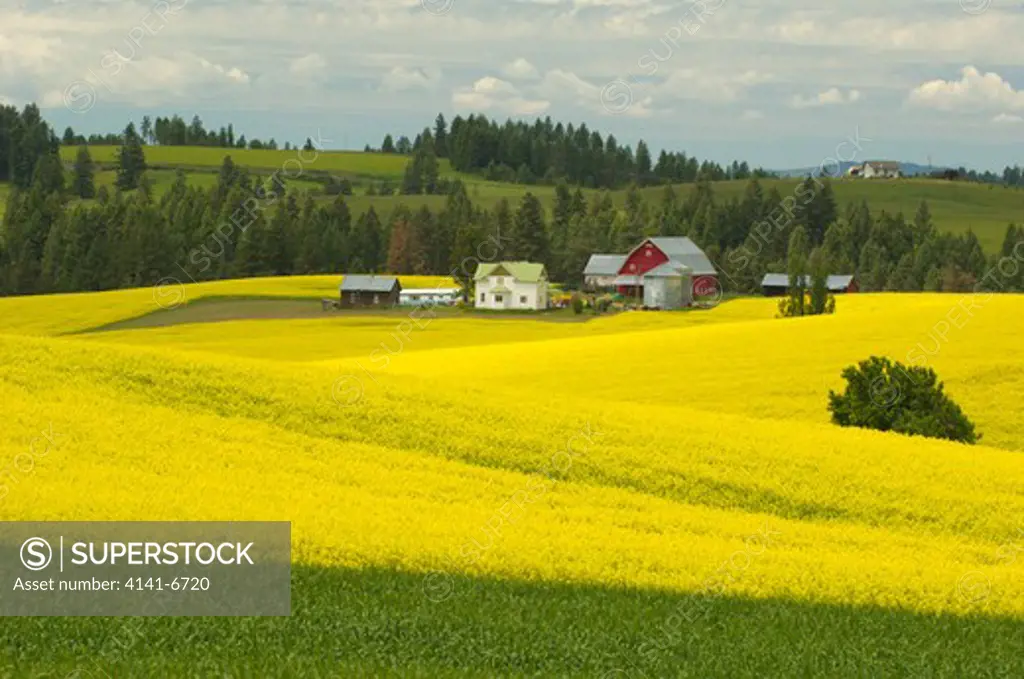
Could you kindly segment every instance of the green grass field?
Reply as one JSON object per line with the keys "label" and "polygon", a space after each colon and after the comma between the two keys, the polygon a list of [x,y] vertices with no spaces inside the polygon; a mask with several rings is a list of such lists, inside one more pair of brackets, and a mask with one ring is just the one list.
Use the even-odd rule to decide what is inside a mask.
{"label": "green grass field", "polygon": [[603,679],[658,677],[1012,677],[1024,670],[1019,652],[1023,627],[1014,619],[981,616],[971,618],[869,608],[820,605],[786,600],[760,600],[631,589],[459,577],[451,583],[458,596],[437,604],[424,595],[437,585],[431,578],[392,569],[333,569],[298,567],[293,570],[293,616],[286,618],[14,618],[0,632],[0,641],[8,650],[1,664],[6,676],[99,677],[110,676],[186,676],[224,676],[230,666],[236,676],[291,677],[593,677]]}
{"label": "green grass field", "polygon": [[[157,167],[219,168],[227,154],[238,165],[269,173],[279,170],[293,174],[297,170],[296,162],[301,163],[302,169],[331,173],[340,176],[352,176],[381,179],[400,180],[408,159],[402,155],[343,151],[304,152],[297,150],[264,150],[230,149],[214,147],[171,147],[147,146],[145,150],[147,162],[150,166]],[[102,164],[116,164],[117,146],[91,146],[90,152],[95,162]],[[61,158],[67,163],[73,162],[77,153],[77,146],[61,147]],[[451,170],[446,160],[441,160],[441,173],[450,174]]]}
{"label": "green grass field", "polygon": [[[902,212],[909,220],[922,200],[928,202],[935,224],[942,230],[958,234],[973,229],[988,252],[998,250],[1009,222],[1024,223],[1024,191],[996,186],[923,179],[879,180],[856,180],[843,179],[832,182],[840,208],[866,200],[873,211]],[[367,183],[380,181],[399,182],[408,159],[401,155],[343,151],[320,152],[313,163],[303,163],[303,168],[312,172],[308,178],[289,179],[289,185],[296,190],[307,190],[327,201],[334,199],[322,194],[322,184],[316,181],[314,173],[326,173],[355,180],[355,195],[347,198],[354,215],[360,215],[372,206],[385,216],[400,202],[415,210],[424,205],[436,210],[444,206],[445,196],[388,196],[366,195]],[[216,182],[216,171],[227,154],[238,164],[268,175],[281,168],[295,172],[294,160],[300,160],[299,151],[238,150],[209,147],[146,147],[146,154],[155,193],[159,196],[172,185],[175,168],[185,168],[191,186],[210,187]],[[516,202],[526,191],[534,192],[549,209],[554,199],[554,188],[549,186],[526,186],[485,181],[475,177],[452,172],[447,161],[441,161],[443,176],[456,176],[466,182],[472,200],[485,207],[493,207],[502,197]],[[97,185],[113,186],[115,174],[109,167],[115,160],[116,146],[97,146],[90,148],[94,159],[104,168],[97,175]],[[724,181],[713,184],[716,195],[720,200],[741,199],[747,181]],[[762,181],[766,190],[776,188],[784,198],[794,194],[798,184],[797,179],[771,179]],[[655,205],[660,201],[663,187],[650,187],[642,190],[647,199]],[[63,147],[60,152],[65,161],[72,162],[77,147]],[[3,209],[8,188],[0,183],[0,216]],[[614,200],[621,206],[625,198],[625,190],[612,192]],[[677,186],[683,196],[693,189],[692,185]],[[588,199],[597,191],[587,190]]]}
{"label": "green grass field", "polygon": [[[973,229],[988,252],[999,249],[1009,222],[1024,223],[1024,191],[1003,187],[925,179],[882,180],[872,181],[844,179],[832,182],[841,211],[847,205],[865,200],[875,214],[885,211],[893,214],[901,212],[911,220],[922,200],[927,201],[935,224],[941,230],[957,234]],[[554,201],[554,188],[547,186],[522,186],[470,180],[468,188],[471,198],[485,207],[493,206],[502,198],[515,200],[527,191],[534,192],[549,209]],[[372,205],[377,211],[386,213],[396,202],[396,197],[355,195],[348,201],[354,213],[362,213]],[[747,183],[743,180],[715,182],[713,186],[717,200],[741,199]],[[800,181],[793,179],[771,179],[762,181],[765,190],[777,189],[783,198],[793,195]],[[435,210],[444,205],[444,196],[403,196],[401,200],[414,209],[424,204]],[[642,191],[648,201],[656,206],[660,201],[664,187],[649,187]],[[617,205],[623,205],[626,192],[622,190],[611,192]],[[676,187],[683,199],[694,187],[688,184]],[[586,191],[588,198],[597,195],[597,191]]]}

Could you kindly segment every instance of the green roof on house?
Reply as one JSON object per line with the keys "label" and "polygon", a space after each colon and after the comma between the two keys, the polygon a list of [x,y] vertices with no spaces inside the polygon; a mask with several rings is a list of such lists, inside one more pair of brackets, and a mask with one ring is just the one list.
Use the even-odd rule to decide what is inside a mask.
{"label": "green roof on house", "polygon": [[494,275],[507,275],[520,282],[533,283],[546,279],[546,272],[543,264],[522,261],[518,262],[503,261],[495,263],[480,263],[473,279],[478,281]]}

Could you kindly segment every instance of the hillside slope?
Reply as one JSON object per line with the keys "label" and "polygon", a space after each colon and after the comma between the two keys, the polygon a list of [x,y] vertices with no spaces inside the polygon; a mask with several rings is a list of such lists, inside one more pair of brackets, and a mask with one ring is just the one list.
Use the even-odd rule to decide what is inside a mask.
{"label": "hillside slope", "polygon": [[[705,314],[631,314],[548,330],[506,328],[506,343],[475,347],[491,320],[461,322],[461,349],[449,348],[441,318],[409,335],[416,350],[394,349],[384,369],[360,355],[383,343],[394,348],[397,323],[364,327],[342,320],[300,323],[269,321],[261,333],[262,356],[239,357],[229,341],[251,339],[259,323],[217,324],[225,343],[183,353],[198,325],[59,338],[0,335],[0,396],[6,407],[0,454],[12,460],[48,425],[58,442],[0,503],[1,519],[280,519],[293,521],[294,614],[285,620],[150,620],[142,635],[162,640],[117,656],[111,669],[122,675],[177,675],[185,665],[193,672],[284,675],[273,669],[286,652],[291,672],[391,676],[664,676],[753,676],[757,674],[856,676],[958,676],[982,674],[994,664],[1012,674],[1024,670],[1016,645],[1024,639],[1024,562],[1011,557],[1024,507],[1020,432],[1007,423],[1019,421],[1019,361],[1004,350],[1013,327],[997,337],[982,312],[943,348],[943,372],[962,364],[965,378],[949,388],[993,439],[978,447],[834,427],[811,415],[851,352],[888,351],[892,317],[916,315],[907,336],[950,301],[950,296],[870,295],[843,306],[833,319],[767,320],[765,301],[733,302]],[[71,670],[80,662],[75,649],[101,646],[113,627],[100,620],[16,620],[0,632],[13,673]],[[305,363],[294,347],[330,343],[332,332],[340,356],[327,362]],[[985,309],[1003,321],[1023,317],[1024,299],[1007,296]],[[967,384],[985,374],[998,399],[971,399]],[[108,302],[82,295],[80,309],[108,309]],[[793,402],[796,414],[763,407],[775,401]],[[563,335],[539,341],[537,331]]]}
{"label": "hillside slope", "polygon": [[[236,164],[266,176],[278,171],[288,176],[289,187],[323,195],[322,179],[327,175],[349,179],[355,183],[354,195],[346,198],[355,215],[362,214],[371,206],[386,215],[399,201],[415,209],[423,205],[439,210],[444,204],[444,196],[367,195],[368,185],[386,182],[397,188],[409,159],[403,155],[346,151],[304,152],[299,151],[230,149],[211,147],[170,147],[150,146],[145,148],[155,192],[159,195],[171,185],[175,169],[184,169],[192,186],[211,186],[225,156],[230,155]],[[866,200],[873,211],[902,212],[910,219],[922,201],[928,201],[936,227],[957,234],[973,229],[988,252],[998,249],[1009,222],[1024,223],[1024,190],[972,183],[912,178],[897,180],[860,180],[844,178],[833,181],[840,208]],[[447,159],[440,159],[440,175],[460,179],[468,185],[471,198],[484,207],[491,207],[503,197],[515,202],[529,190],[539,196],[548,208],[553,204],[554,189],[549,186],[529,186],[487,181],[475,176],[452,172]],[[117,147],[96,145],[89,150],[102,169],[97,177],[97,184],[113,186]],[[714,182],[715,195],[725,200],[741,198],[747,181]],[[795,195],[799,178],[762,180],[766,190],[776,188],[783,197]],[[662,187],[644,188],[645,197],[655,205],[660,199]],[[67,164],[73,162],[78,147],[61,147],[61,156]],[[624,204],[625,190],[611,192],[617,204]],[[693,185],[686,184],[675,187],[685,195],[693,189]],[[4,189],[0,185],[0,205],[2,209]]]}

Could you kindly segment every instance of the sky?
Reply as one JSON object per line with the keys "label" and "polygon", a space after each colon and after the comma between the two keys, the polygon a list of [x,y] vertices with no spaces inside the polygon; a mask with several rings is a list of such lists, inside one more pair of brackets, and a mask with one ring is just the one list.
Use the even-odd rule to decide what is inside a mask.
{"label": "sky", "polygon": [[734,159],[771,169],[829,165],[841,161],[890,160],[997,170],[1024,160],[1024,0],[705,0],[677,2],[649,0],[0,0],[0,103],[37,103],[60,134],[67,125],[84,134],[116,131],[146,115],[199,115],[209,128],[231,123],[248,136],[300,143],[310,136],[332,149],[379,146],[385,133],[414,135],[437,117],[481,113],[499,120],[550,116],[554,121],[580,122],[631,145],[644,138],[655,152],[664,148],[726,163]]}

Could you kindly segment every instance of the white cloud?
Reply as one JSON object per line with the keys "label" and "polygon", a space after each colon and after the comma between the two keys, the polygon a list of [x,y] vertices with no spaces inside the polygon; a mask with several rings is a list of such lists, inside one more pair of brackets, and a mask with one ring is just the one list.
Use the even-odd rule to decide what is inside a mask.
{"label": "white cloud", "polygon": [[395,92],[414,89],[430,89],[436,85],[441,77],[440,71],[420,68],[408,68],[400,66],[395,66],[383,76],[381,83],[381,89],[390,92]]}
{"label": "white cloud", "polygon": [[233,67],[227,68],[219,64],[212,63],[204,58],[199,58],[199,62],[203,69],[222,75],[228,80],[243,84],[248,83],[250,79],[249,75],[237,67]]}
{"label": "white cloud", "polygon": [[492,111],[519,116],[535,116],[549,109],[550,102],[546,100],[526,97],[513,85],[507,81],[491,76],[485,76],[475,81],[472,86],[457,89],[452,95],[452,103],[457,109],[468,112],[479,111]]}
{"label": "white cloud", "polygon": [[[860,0],[856,3],[767,0],[761,3],[705,2],[716,9],[695,34],[685,30],[700,3],[672,3],[665,0],[520,0],[504,3],[458,0],[446,15],[431,14],[420,0],[345,0],[345,12],[331,11],[332,0],[294,0],[259,3],[258,11],[238,0],[168,3],[181,9],[167,16],[135,46],[128,46],[153,3],[0,0],[0,92],[19,103],[44,100],[62,106],[67,85],[90,78],[90,71],[107,78],[100,61],[111,47],[135,56],[106,87],[96,84],[98,107],[115,103],[121,110],[82,121],[100,132],[122,117],[216,109],[226,119],[247,120],[248,135],[283,137],[315,111],[322,120],[344,119],[354,147],[379,139],[383,130],[409,134],[441,110],[527,116],[548,113],[558,121],[582,121],[625,140],[724,154],[739,141],[748,161],[794,167],[821,156],[812,137],[849,135],[847,113],[855,111],[864,129],[884,129],[892,143],[878,154],[923,153],[951,136],[961,140],[958,161],[999,162],[1012,151],[1006,144],[990,152],[985,144],[1021,127],[1000,116],[1024,116],[1017,88],[1024,89],[1023,13],[996,2],[984,15],[968,17],[946,2]],[[966,94],[956,92],[962,65],[987,64],[1013,83],[980,104],[969,77]],[[916,87],[919,104],[983,110],[961,130],[959,119],[945,121],[903,110],[900,105]],[[613,101],[602,101],[608,83],[621,77],[630,89]],[[793,94],[802,115],[775,115],[779,103],[790,104]],[[433,9],[451,4],[448,0],[429,0]],[[651,74],[652,52],[658,55],[656,72]]]}
{"label": "white cloud", "polygon": [[861,99],[861,91],[854,89],[844,92],[838,88],[833,87],[812,97],[806,97],[799,95],[795,95],[790,102],[790,107],[798,109],[848,104],[855,103]]}
{"label": "white cloud", "polygon": [[323,57],[319,54],[314,52],[298,58],[291,60],[289,67],[290,72],[297,76],[305,78],[314,78],[324,73],[327,63]]}
{"label": "white cloud", "polygon": [[487,76],[477,80],[471,88],[475,92],[487,95],[512,95],[516,94],[517,90],[511,83],[492,76]]}
{"label": "white cloud", "polygon": [[[54,66],[60,59],[59,53],[61,45],[60,39],[28,33],[18,33],[14,32],[7,34],[0,32],[0,73],[5,73],[11,77],[25,72],[37,74],[44,72],[49,68]],[[0,20],[0,26],[4,25]]]}
{"label": "white cloud", "polygon": [[955,81],[933,80],[923,83],[911,91],[909,101],[914,104],[944,111],[967,110],[1024,110],[1024,91],[1015,90],[1010,83],[994,72],[982,73],[973,66],[965,66],[961,72],[961,78]]}
{"label": "white cloud", "polygon": [[772,76],[753,70],[749,70],[736,74],[712,71],[706,68],[685,68],[672,71],[663,83],[652,88],[656,96],[674,99],[687,99],[714,102],[733,102],[743,97],[749,88],[773,80]]}
{"label": "white cloud", "polygon": [[507,77],[517,80],[532,80],[538,78],[539,74],[535,66],[525,59],[520,57],[506,65],[503,70],[503,74]]}
{"label": "white cloud", "polygon": [[1024,122],[1024,117],[1011,114],[1001,113],[993,117],[992,122],[998,124],[1015,124]]}
{"label": "white cloud", "polygon": [[221,65],[191,53],[178,53],[171,58],[156,56],[131,60],[104,59],[91,68],[83,68],[84,77],[66,81],[60,87],[44,90],[38,97],[41,108],[58,108],[65,105],[65,99],[72,87],[79,93],[90,91],[94,99],[114,101],[143,107],[166,106],[187,98],[196,98],[204,94],[218,93],[230,97],[232,92],[247,88],[250,83],[250,75],[238,67]]}

